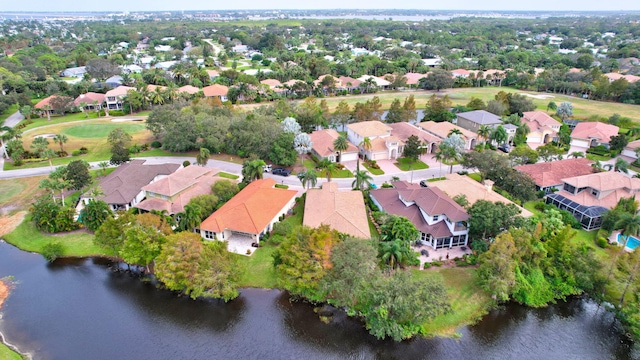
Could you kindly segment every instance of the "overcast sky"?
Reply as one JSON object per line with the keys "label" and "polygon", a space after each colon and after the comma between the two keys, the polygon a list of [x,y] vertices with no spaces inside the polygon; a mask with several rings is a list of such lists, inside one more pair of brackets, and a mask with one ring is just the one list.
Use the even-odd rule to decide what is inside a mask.
{"label": "overcast sky", "polygon": [[211,10],[250,9],[382,9],[392,8],[435,10],[538,10],[542,11],[551,10],[568,11],[575,10],[580,11],[603,10],[640,10],[640,0],[567,0],[563,1],[551,0],[517,1],[511,0],[450,0],[446,1],[422,0],[405,0],[401,2],[385,0],[354,0],[350,1],[338,0],[309,1],[275,0],[237,0],[233,1],[211,0],[130,0],[89,1],[67,0],[29,0],[23,1],[1,0],[0,11],[149,11],[172,10]]}

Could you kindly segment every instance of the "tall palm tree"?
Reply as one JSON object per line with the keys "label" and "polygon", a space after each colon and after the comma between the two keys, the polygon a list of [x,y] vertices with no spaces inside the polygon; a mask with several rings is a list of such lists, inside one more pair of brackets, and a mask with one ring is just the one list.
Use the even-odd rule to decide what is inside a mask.
{"label": "tall palm tree", "polygon": [[367,159],[366,158],[366,153],[372,149],[372,144],[370,138],[366,137],[360,142],[360,144],[358,145],[362,152],[363,150],[363,158]]}
{"label": "tall palm tree", "polygon": [[352,188],[355,190],[364,190],[365,186],[371,184],[373,180],[372,176],[365,170],[356,170],[354,173],[355,180],[352,183]]}
{"label": "tall palm tree", "polygon": [[[621,229],[620,236],[624,239],[624,243],[620,249],[620,250],[615,253],[615,258],[611,261],[611,265],[609,269],[605,284],[609,282],[610,278],[613,273],[614,268],[617,263],[618,258],[627,246],[628,241],[631,236],[637,237],[640,232],[640,215],[637,214],[637,211],[634,211],[634,214],[628,213],[623,213],[615,224],[613,229]],[[604,287],[602,295],[604,297]]]}
{"label": "tall palm tree", "polygon": [[306,170],[308,171],[303,171],[299,173],[298,172],[298,177],[300,180],[304,188],[308,189],[310,184],[310,187],[315,187],[317,183],[317,174],[315,171],[311,170]]}
{"label": "tall palm tree", "polygon": [[252,182],[253,180],[262,179],[264,171],[263,166],[267,165],[263,160],[257,159],[255,160],[249,160],[244,162],[242,170],[243,182],[248,183]]}
{"label": "tall palm tree", "polygon": [[622,158],[617,158],[614,167],[614,171],[618,172],[622,172],[628,174],[628,169],[629,163]]}
{"label": "tall palm tree", "polygon": [[342,158],[342,152],[347,150],[349,145],[347,138],[343,135],[340,136],[334,140],[333,144],[334,150],[338,152],[338,162],[341,162]]}
{"label": "tall palm tree", "polygon": [[323,172],[327,178],[328,183],[329,182],[331,181],[332,173],[336,168],[336,164],[325,158],[321,160],[318,164],[318,166]]}
{"label": "tall palm tree", "polygon": [[508,135],[505,129],[501,125],[492,130],[491,139],[497,143],[498,145],[502,144],[506,142],[508,138]]}
{"label": "tall palm tree", "polygon": [[180,219],[179,226],[181,230],[185,231],[189,231],[193,232],[195,228],[199,225],[202,219],[202,214],[201,209],[198,205],[192,204],[188,204],[184,206],[184,211],[180,215]]}
{"label": "tall palm tree", "polygon": [[52,107],[49,105],[47,104],[42,106],[42,110],[46,113],[47,117],[47,121],[49,121],[51,120],[51,116],[50,118]]}
{"label": "tall palm tree", "polygon": [[210,157],[210,150],[204,147],[200,149],[200,151],[196,157],[196,163],[201,166],[206,166]]}
{"label": "tall palm tree", "polygon": [[391,270],[394,270],[397,266],[397,265],[403,261],[404,253],[404,247],[399,241],[393,240],[391,241],[384,241],[380,243],[380,251],[382,260],[389,264]]}
{"label": "tall palm tree", "polygon": [[575,151],[571,153],[570,156],[575,159],[578,158],[582,158],[584,157],[584,153],[580,151]]}
{"label": "tall palm tree", "polygon": [[483,143],[487,143],[486,142],[489,138],[491,134],[491,129],[490,127],[486,125],[482,125],[478,130],[477,132],[478,136],[479,136],[483,139]]}
{"label": "tall palm tree", "polygon": [[462,134],[461,130],[457,128],[454,128],[450,130],[447,136],[449,136],[453,134],[455,134],[462,135]]}
{"label": "tall palm tree", "polygon": [[53,141],[59,144],[62,153],[63,152],[64,152],[63,148],[63,144],[67,142],[68,141],[68,137],[66,135],[62,134],[57,134],[53,137]]}

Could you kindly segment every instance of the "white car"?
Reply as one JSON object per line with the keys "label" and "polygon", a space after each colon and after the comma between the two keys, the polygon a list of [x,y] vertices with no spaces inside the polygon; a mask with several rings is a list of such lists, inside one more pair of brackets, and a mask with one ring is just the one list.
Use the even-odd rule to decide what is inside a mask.
{"label": "white car", "polygon": [[266,172],[271,172],[272,170],[272,165],[264,165],[263,167],[263,171]]}

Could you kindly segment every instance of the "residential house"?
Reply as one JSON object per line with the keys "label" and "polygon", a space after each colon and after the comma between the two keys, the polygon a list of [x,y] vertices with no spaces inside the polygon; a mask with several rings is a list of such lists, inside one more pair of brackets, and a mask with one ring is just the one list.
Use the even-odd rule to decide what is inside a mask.
{"label": "residential house", "polygon": [[617,136],[619,129],[617,126],[600,122],[580,122],[575,127],[571,134],[571,140],[570,145],[573,146],[586,148],[595,147],[601,145],[608,147],[611,136]]}
{"label": "residential house", "polygon": [[97,110],[101,109],[103,104],[105,100],[105,94],[97,93],[93,92],[89,92],[84,94],[79,95],[74,101],[73,105],[80,107],[81,103],[86,103],[85,110]]}
{"label": "residential house", "polygon": [[167,61],[159,62],[153,66],[153,68],[160,69],[166,71],[168,71],[170,68],[178,63],[178,61],[172,60],[171,61]]}
{"label": "residential house", "polygon": [[410,87],[416,87],[419,85],[420,79],[428,77],[427,76],[427,74],[425,74],[409,72],[404,75],[405,76],[407,80],[406,84]]}
{"label": "residential house", "polygon": [[273,227],[294,205],[297,191],[275,188],[275,179],[268,178],[253,181],[215,212],[200,224],[200,233],[203,238],[209,240],[225,240],[231,243],[247,241],[258,243],[263,235],[267,234]]}
{"label": "residential house", "polygon": [[357,238],[368,239],[371,237],[366,209],[364,202],[362,191],[339,191],[337,182],[324,182],[321,189],[310,189],[306,192],[306,196],[304,212],[303,225],[316,228],[324,224],[337,231]]}
{"label": "residential house", "polygon": [[228,100],[227,96],[229,88],[227,86],[219,84],[212,84],[214,85],[207,86],[202,89],[203,92],[205,97],[217,97],[223,102],[227,101]]}
{"label": "residential house", "polygon": [[356,79],[361,82],[361,86],[367,87],[367,83],[368,79],[372,79],[374,86],[382,90],[388,89],[391,84],[388,80],[370,75],[364,75]]}
{"label": "residential house", "polygon": [[452,130],[457,129],[462,135],[462,137],[465,141],[465,149],[470,150],[474,148],[477,143],[478,135],[473,132],[458,126],[449,122],[440,122],[426,121],[418,124],[418,128],[419,127],[427,132],[432,134],[436,136],[441,139],[448,137]]}
{"label": "residential house", "polygon": [[534,111],[530,112],[523,112],[523,116],[521,119],[521,123],[528,126],[529,130],[526,141],[527,143],[535,146],[539,145],[543,145],[552,141],[556,138],[562,124],[542,111]]}
{"label": "residential house", "polygon": [[618,172],[608,171],[562,179],[562,188],[557,192],[547,195],[545,199],[546,203],[556,205],[559,209],[570,211],[581,224],[583,228],[587,230],[597,229],[601,226],[603,214],[617,204],[620,199],[636,196],[640,190],[640,179],[626,176]]}
{"label": "residential house", "polygon": [[[399,140],[391,134],[391,127],[379,121],[366,121],[347,125],[347,137],[350,142],[358,145],[361,154],[366,158],[372,160],[381,160],[396,159],[401,155],[399,152]],[[365,149],[363,142],[365,138],[369,138],[371,149]]]}
{"label": "residential house", "polygon": [[48,112],[50,116],[56,112],[52,109],[50,102],[53,99],[58,95],[51,95],[46,98],[41,100],[37,103],[34,106],[34,108],[46,116],[47,111]]}
{"label": "residential house", "polygon": [[219,77],[219,72],[217,70],[213,70],[207,69],[206,71],[209,76],[209,77],[212,81],[216,79],[215,78]]}
{"label": "residential house", "polygon": [[466,246],[468,241],[468,229],[467,222],[470,216],[464,209],[438,188],[433,187],[425,188],[417,184],[413,184],[403,181],[396,181],[393,188],[385,188],[370,190],[370,196],[375,205],[382,211],[407,218],[420,232],[419,238],[414,240],[422,240],[434,249],[449,248],[456,246]]}
{"label": "residential house", "polygon": [[123,79],[122,77],[118,75],[115,75],[105,80],[104,84],[105,84],[110,87],[115,88],[119,87],[119,86],[123,85]]}
{"label": "residential house", "polygon": [[266,79],[259,82],[262,83],[260,84],[266,85],[275,93],[284,93],[287,91],[279,80],[275,79]]}
{"label": "residential house", "polygon": [[194,197],[211,193],[211,187],[214,183],[224,178],[218,176],[220,169],[196,166],[187,166],[157,181],[141,187],[145,194],[145,199],[138,203],[135,207],[142,210],[149,211],[155,210],[160,212],[165,211],[169,215],[174,215],[184,212],[184,206]]}
{"label": "residential house", "polygon": [[621,155],[626,156],[635,159],[639,158],[638,154],[640,147],[640,140],[636,140],[627,144],[622,151]]}
{"label": "residential house", "polygon": [[177,94],[184,93],[191,95],[194,95],[198,93],[201,89],[191,85],[186,85],[177,89]]}
{"label": "residential house", "polygon": [[505,130],[507,134],[507,144],[513,144],[513,141],[516,135],[518,127],[516,125],[507,123],[502,125]]}
{"label": "residential house", "polygon": [[117,88],[110,90],[105,93],[106,110],[123,110],[123,105],[122,100],[127,94],[128,90],[136,90],[134,87],[122,86],[117,87]]}
{"label": "residential house", "polygon": [[528,174],[535,182],[537,190],[541,190],[548,194],[554,189],[561,189],[563,185],[563,179],[592,174],[594,171],[591,160],[584,158],[576,158],[554,161],[523,165],[514,167],[515,170]]}
{"label": "residential house", "polygon": [[531,212],[516,204],[493,190],[493,181],[485,179],[484,183],[480,183],[467,176],[452,173],[444,175],[446,179],[427,183],[430,187],[434,187],[439,189],[452,198],[464,195],[470,207],[480,200],[490,201],[494,203],[515,204],[521,211],[520,215],[527,218],[533,215]]}
{"label": "residential house", "polygon": [[121,68],[123,73],[131,74],[136,73],[141,73],[143,69],[143,68],[139,66],[134,64],[129,64],[131,65],[123,65],[119,67]]}
{"label": "residential house", "polygon": [[439,58],[434,58],[430,59],[421,59],[423,63],[425,66],[434,67],[442,65],[442,60]]}
{"label": "residential house", "polygon": [[325,129],[323,130],[317,130],[311,133],[310,136],[312,143],[312,148],[311,153],[319,159],[327,159],[332,162],[336,162],[340,163],[346,161],[353,161],[357,160],[359,151],[355,145],[348,141],[348,149],[340,153],[334,149],[333,143],[340,135],[335,129]]}
{"label": "residential house", "polygon": [[483,110],[474,110],[474,111],[459,113],[457,115],[457,125],[472,132],[477,133],[481,126],[487,126],[491,128],[495,128],[502,124],[502,121],[500,117],[487,111]]}
{"label": "residential house", "polygon": [[[97,200],[105,201],[109,206],[112,211],[123,210],[127,210],[135,206],[143,200],[146,192],[141,189],[149,184],[173,173],[182,166],[178,164],[159,164],[145,165],[145,160],[133,160],[119,166],[111,173],[100,180],[98,185],[104,194],[97,197]],[[92,198],[88,193],[84,193],[80,199],[83,204],[87,204]]]}
{"label": "residential house", "polygon": [[392,128],[391,135],[400,140],[400,142],[398,150],[401,157],[404,151],[404,146],[411,135],[416,136],[423,144],[423,148],[427,154],[435,153],[436,152],[438,144],[443,140],[438,137],[412,124],[404,122],[397,123],[391,123],[386,125]]}
{"label": "residential house", "polygon": [[639,80],[640,80],[640,76],[630,75],[625,75],[618,73],[608,73],[603,75],[608,78],[609,82],[612,82],[620,79],[624,79],[628,81],[629,83],[633,83]]}
{"label": "residential house", "polygon": [[339,90],[345,90],[349,92],[350,93],[361,87],[362,83],[360,80],[352,78],[352,77],[345,76],[341,76],[337,79],[339,80],[340,86],[336,88]]}
{"label": "residential house", "polygon": [[86,68],[85,66],[81,66],[79,67],[67,68],[61,72],[61,76],[63,77],[67,77],[82,78],[86,72]]}
{"label": "residential house", "polygon": [[467,78],[473,73],[468,70],[464,69],[456,69],[451,71],[452,76],[454,77],[466,79]]}

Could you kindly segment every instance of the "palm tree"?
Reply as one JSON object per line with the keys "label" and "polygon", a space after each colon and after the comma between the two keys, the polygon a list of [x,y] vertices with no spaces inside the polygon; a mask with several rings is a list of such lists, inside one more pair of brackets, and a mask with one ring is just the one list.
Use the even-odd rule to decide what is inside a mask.
{"label": "palm tree", "polygon": [[493,130],[491,135],[491,139],[497,143],[498,145],[502,144],[506,142],[508,138],[508,135],[505,129],[500,125]]}
{"label": "palm tree", "polygon": [[342,135],[337,138],[333,141],[334,150],[338,152],[338,162],[341,162],[342,158],[342,152],[347,150],[349,145],[347,138],[343,135]]}
{"label": "palm tree", "polygon": [[202,147],[204,148],[201,148],[199,153],[196,157],[196,163],[201,166],[206,166],[210,157],[210,151],[209,149]]}
{"label": "palm tree", "polygon": [[184,212],[181,213],[179,217],[180,217],[179,228],[184,231],[189,231],[193,232],[195,228],[199,225],[202,219],[202,214],[201,209],[198,205],[192,204],[188,204],[184,206]]}
{"label": "palm tree", "polygon": [[355,190],[364,190],[365,184],[367,185],[367,186],[371,184],[373,180],[372,176],[365,170],[356,170],[354,173],[355,180],[352,183],[352,188]]}
{"label": "palm tree", "polygon": [[575,159],[578,158],[582,158],[584,157],[584,153],[580,151],[577,151],[573,152],[569,155]]}
{"label": "palm tree", "polygon": [[439,162],[440,164],[439,178],[440,177],[442,177],[442,165],[445,159],[444,152],[439,148],[435,151],[434,156],[435,160]]}
{"label": "palm tree", "polygon": [[4,126],[0,127],[0,147],[3,151],[3,155],[1,156],[5,157],[6,155],[6,159],[9,159],[8,153],[5,146],[5,141],[8,141],[14,138],[14,133],[13,128],[7,126]]}
{"label": "palm tree", "polygon": [[57,134],[53,137],[53,141],[59,144],[62,153],[63,152],[64,152],[63,148],[63,144],[67,142],[68,141],[68,137],[66,135],[62,134]]}
{"label": "palm tree", "polygon": [[105,175],[106,171],[106,170],[109,166],[109,163],[105,161],[101,161],[103,162],[98,163],[98,165],[101,169],[102,171],[102,175]]}
{"label": "palm tree", "polygon": [[318,163],[318,166],[323,172],[327,178],[327,181],[330,182],[331,180],[332,173],[336,168],[336,164],[325,158]]}
{"label": "palm tree", "polygon": [[317,183],[317,174],[315,171],[311,170],[306,170],[308,171],[303,171],[299,173],[298,172],[298,177],[300,180],[304,188],[308,189],[310,184],[311,187],[315,187]]}
{"label": "palm tree", "polygon": [[486,125],[482,125],[478,130],[477,132],[478,136],[479,136],[483,139],[483,143],[487,143],[486,142],[489,138],[491,134],[491,129],[490,127]]}
{"label": "palm tree", "polygon": [[449,135],[455,134],[462,135],[462,134],[461,130],[457,128],[452,128],[454,129],[451,129],[447,136],[451,136]]}
{"label": "palm tree", "polygon": [[98,108],[99,102],[96,100],[95,99],[92,103],[93,107],[96,112],[98,119],[100,116],[100,111],[99,106]]}
{"label": "palm tree", "polygon": [[80,102],[79,105],[82,110],[82,111],[85,115],[86,118],[89,118],[89,115],[87,109],[88,104],[85,102]]}
{"label": "palm tree", "polygon": [[[605,284],[609,282],[610,278],[613,273],[614,268],[617,263],[617,259],[626,247],[629,239],[629,237],[633,236],[637,237],[640,232],[640,215],[637,214],[637,207],[632,214],[627,212],[622,214],[614,226],[614,229],[621,229],[620,236],[624,239],[624,243],[620,249],[620,250],[615,253],[615,258],[611,261],[611,265],[606,279]],[[604,296],[604,286],[602,296]]]}
{"label": "palm tree", "polygon": [[628,174],[628,169],[629,163],[623,159],[621,158],[617,158],[614,166],[614,170],[617,172],[622,172]]}
{"label": "palm tree", "polygon": [[361,144],[358,145],[361,151],[363,151],[363,158],[366,159],[366,153],[372,149],[372,146],[370,138],[366,137],[359,143]]}
{"label": "palm tree", "polygon": [[52,108],[51,107],[50,105],[46,104],[47,105],[43,105],[42,108],[43,111],[46,112],[48,122],[49,121],[52,119],[50,117]]}
{"label": "palm tree", "polygon": [[267,165],[263,160],[257,159],[255,160],[249,160],[244,162],[242,170],[243,182],[248,183],[252,182],[253,180],[262,179],[264,171],[263,166]]}
{"label": "palm tree", "polygon": [[405,248],[400,241],[394,240],[390,241],[384,241],[380,243],[380,251],[382,260],[389,264],[391,270],[394,270],[397,266],[397,265],[403,261],[404,250]]}
{"label": "palm tree", "polygon": [[547,111],[549,114],[549,110],[556,111],[557,109],[557,105],[554,101],[550,101],[547,105]]}

